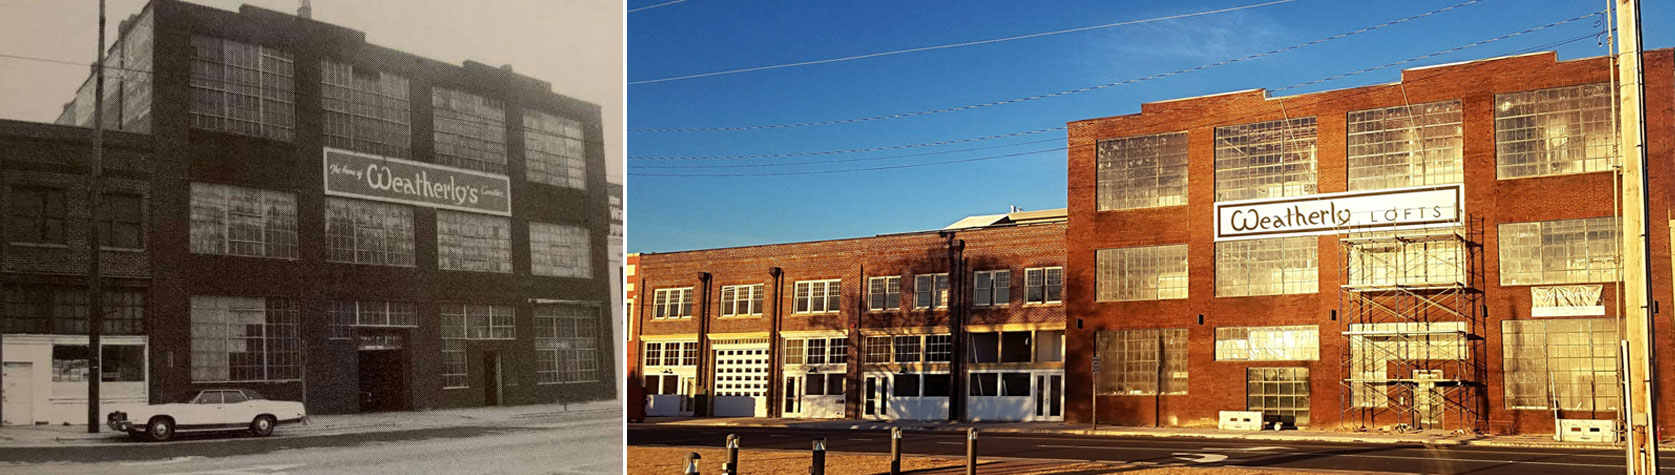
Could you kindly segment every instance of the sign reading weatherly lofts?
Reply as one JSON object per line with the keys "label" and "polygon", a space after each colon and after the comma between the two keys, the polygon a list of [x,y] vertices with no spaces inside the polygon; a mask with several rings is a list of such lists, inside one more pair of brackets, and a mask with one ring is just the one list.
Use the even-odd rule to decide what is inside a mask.
{"label": "sign reading weatherly lofts", "polygon": [[511,215],[508,177],[494,174],[432,164],[326,148],[323,157],[325,194],[414,205],[505,216]]}
{"label": "sign reading weatherly lofts", "polygon": [[1322,194],[1296,197],[1219,202],[1215,204],[1217,241],[1292,236],[1329,234],[1382,228],[1397,229],[1431,225],[1458,224],[1462,222],[1463,186],[1458,184]]}

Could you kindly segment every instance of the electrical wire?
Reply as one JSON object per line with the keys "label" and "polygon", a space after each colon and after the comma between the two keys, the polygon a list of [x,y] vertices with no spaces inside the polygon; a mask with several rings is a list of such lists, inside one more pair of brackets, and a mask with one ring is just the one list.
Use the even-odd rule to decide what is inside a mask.
{"label": "electrical wire", "polygon": [[1223,13],[1293,2],[1297,0],[1275,0],[1266,2],[1214,10],[1111,23],[999,38],[903,49],[824,59],[744,68],[646,80],[630,81],[627,85],[637,85],[677,81],[742,73],[832,63],[937,50],[1051,36],[1100,29]]}
{"label": "electrical wire", "polygon": [[1037,134],[1049,132],[1067,130],[1065,126],[977,137],[934,142],[840,150],[833,150],[813,152],[784,153],[749,155],[699,156],[631,156],[630,159],[639,160],[709,160],[778,158],[812,156],[880,151],[915,148],[982,141]]}
{"label": "electrical wire", "polygon": [[689,0],[674,0],[666,2],[632,9],[630,9],[625,13],[634,13],[642,11],[661,7],[685,2]]}
{"label": "electrical wire", "polygon": [[1454,5],[1336,35],[1249,55],[1143,77],[1067,90],[984,103],[857,118],[807,122],[728,127],[646,128],[629,128],[629,132],[654,133],[708,132],[759,130],[834,125],[896,119],[978,109],[996,106],[1027,102],[1088,92],[1123,85],[1165,78],[1211,68],[1260,58],[1373,31],[1477,3],[1484,0],[1470,0]]}
{"label": "electrical wire", "polygon": [[799,166],[821,164],[861,162],[948,154],[953,153],[1011,147],[1025,145],[1064,141],[1060,138],[1032,141],[998,145],[909,154],[849,159],[800,162],[785,162],[721,165],[639,165],[635,168],[666,169],[692,169],[743,168]]}

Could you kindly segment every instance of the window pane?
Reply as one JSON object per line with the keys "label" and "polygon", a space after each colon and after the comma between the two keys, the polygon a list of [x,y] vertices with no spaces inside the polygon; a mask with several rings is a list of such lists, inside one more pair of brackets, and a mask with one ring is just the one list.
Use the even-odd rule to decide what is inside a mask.
{"label": "window pane", "polygon": [[1104,140],[1099,141],[1097,150],[1096,197],[1099,211],[1186,205],[1188,176],[1187,169],[1187,132],[1168,133]]}

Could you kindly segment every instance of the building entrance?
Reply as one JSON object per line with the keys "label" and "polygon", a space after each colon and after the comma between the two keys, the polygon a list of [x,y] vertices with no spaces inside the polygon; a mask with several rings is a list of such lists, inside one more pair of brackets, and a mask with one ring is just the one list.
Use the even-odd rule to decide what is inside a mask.
{"label": "building entrance", "polygon": [[405,411],[411,409],[410,388],[408,381],[409,364],[406,352],[404,335],[399,333],[382,334],[368,333],[359,336],[358,367],[361,412]]}

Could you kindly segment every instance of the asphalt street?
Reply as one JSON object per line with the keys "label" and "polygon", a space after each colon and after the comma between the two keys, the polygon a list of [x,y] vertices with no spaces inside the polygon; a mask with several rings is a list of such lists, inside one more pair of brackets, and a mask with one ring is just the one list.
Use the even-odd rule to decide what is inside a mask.
{"label": "asphalt street", "polygon": [[[1346,471],[1490,475],[1497,474],[1527,475],[1531,473],[1596,474],[1623,474],[1623,451],[1613,448],[1594,450],[1572,449],[1433,446],[1389,444],[1365,444],[1057,435],[979,434],[978,445],[980,457],[1007,457],[1028,459],[1121,462],[1148,465],[1228,466],[1342,470]],[[829,452],[889,452],[889,433],[881,431],[842,431],[784,428],[735,428],[629,424],[628,445],[721,446],[729,432],[741,436],[741,450],[762,449],[809,450],[813,439],[825,436]],[[907,432],[902,443],[904,453],[963,457],[966,449],[963,433]],[[1662,472],[1675,474],[1675,454],[1663,458]]]}
{"label": "asphalt street", "polygon": [[234,475],[257,474],[373,474],[453,473],[472,474],[579,474],[618,473],[622,466],[622,427],[616,414],[604,418],[484,427],[452,427],[402,431],[313,436],[259,438],[247,436],[198,436],[164,443],[142,442],[75,447],[0,448],[0,474],[56,475],[61,474]]}

